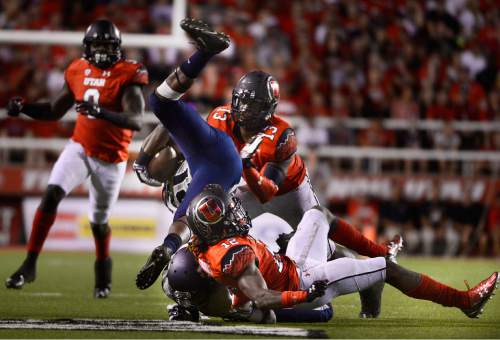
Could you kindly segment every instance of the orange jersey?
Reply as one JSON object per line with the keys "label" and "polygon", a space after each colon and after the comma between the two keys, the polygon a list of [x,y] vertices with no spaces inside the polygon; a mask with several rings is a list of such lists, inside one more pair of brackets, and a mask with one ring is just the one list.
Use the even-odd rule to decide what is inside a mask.
{"label": "orange jersey", "polygon": [[[91,102],[111,111],[120,112],[124,111],[121,104],[122,95],[125,88],[130,85],[144,85],[148,83],[148,74],[142,64],[128,60],[121,60],[108,69],[103,70],[96,67],[83,58],[72,61],[65,72],[65,80],[74,97],[76,102],[86,101]],[[81,114],[78,115],[72,139],[83,146],[87,155],[111,163],[117,163],[128,159],[128,148],[133,134],[132,130],[119,127],[108,121]]]}
{"label": "orange jersey", "polygon": [[[293,130],[286,121],[276,116],[272,116],[268,126],[261,132],[264,138],[254,155],[252,161],[258,171],[263,174],[265,169],[265,165],[269,162],[281,162],[292,157],[285,180],[281,185],[276,195],[284,194],[297,188],[302,182],[306,174],[306,167],[301,157],[296,154],[297,143]],[[226,105],[215,108],[207,118],[208,124],[228,134],[231,137],[239,152],[246,144],[240,137],[230,113],[230,105]]]}
{"label": "orange jersey", "polygon": [[[209,247],[205,252],[201,252],[197,257],[199,264],[204,271],[220,283],[233,288],[237,288],[237,279],[242,273],[252,260],[255,262],[267,285],[268,289],[278,291],[296,291],[300,289],[300,282],[299,277],[295,263],[289,258],[283,255],[274,254],[260,241],[256,240],[250,236],[236,236],[221,241],[216,244]],[[248,301],[248,298],[241,292],[237,290],[234,305],[239,305]]]}

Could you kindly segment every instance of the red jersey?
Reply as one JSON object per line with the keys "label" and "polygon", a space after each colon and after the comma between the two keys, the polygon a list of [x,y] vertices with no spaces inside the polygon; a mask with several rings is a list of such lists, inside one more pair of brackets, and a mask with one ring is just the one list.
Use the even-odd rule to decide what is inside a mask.
{"label": "red jersey", "polygon": [[[300,282],[299,277],[295,263],[289,258],[283,255],[274,254],[260,241],[256,240],[250,236],[237,236],[222,240],[216,244],[211,246],[205,251],[197,255],[197,259],[202,269],[209,275],[219,282],[225,285],[233,288],[237,288],[237,279],[251,262],[255,262],[267,285],[268,289],[278,291],[296,291],[300,289]],[[242,292],[236,291],[236,298],[233,303],[235,306],[243,304],[249,300]]]}
{"label": "red jersey", "polygon": [[[129,60],[121,60],[108,69],[103,70],[91,64],[83,57],[72,62],[65,71],[65,80],[74,97],[76,102],[89,101],[111,111],[123,112],[121,101],[124,89],[130,85],[146,85],[148,81],[148,73],[142,64]],[[128,146],[132,140],[133,130],[119,127],[108,121],[81,114],[78,115],[72,139],[83,146],[87,155],[107,162],[114,163],[122,162],[128,158]]]}
{"label": "red jersey", "polygon": [[[281,195],[296,189],[302,182],[306,174],[306,168],[304,163],[300,156],[296,154],[297,147],[297,143],[294,131],[286,121],[278,117],[273,115],[269,122],[269,124],[260,134],[264,137],[262,142],[253,156],[252,161],[258,171],[263,175],[267,162],[274,162],[279,163],[292,157],[285,179],[279,188],[277,195]],[[230,113],[230,105],[225,105],[214,109],[207,118],[208,124],[228,134],[231,137],[239,152],[245,146],[245,142],[239,136],[239,131],[235,128],[235,124]]]}

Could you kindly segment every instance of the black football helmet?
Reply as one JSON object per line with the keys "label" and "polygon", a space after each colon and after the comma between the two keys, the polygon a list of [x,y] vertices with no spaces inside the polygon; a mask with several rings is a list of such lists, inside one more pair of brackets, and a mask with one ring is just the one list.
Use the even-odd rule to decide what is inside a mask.
{"label": "black football helmet", "polygon": [[239,199],[233,195],[227,195],[219,184],[208,184],[191,202],[187,211],[187,216],[188,224],[192,232],[204,243],[208,245],[214,244],[225,238],[238,235],[246,235],[251,227],[251,220],[248,214],[243,208]]}
{"label": "black football helmet", "polygon": [[231,115],[236,124],[250,132],[259,132],[267,126],[269,120],[275,112],[279,99],[279,85],[276,79],[269,74],[262,71],[252,71],[243,76],[238,82],[232,92]]}
{"label": "black football helmet", "polygon": [[102,19],[94,22],[87,28],[83,41],[84,49],[84,58],[97,67],[102,69],[106,69],[112,66],[122,58],[121,41],[121,33],[115,25],[111,21]]}

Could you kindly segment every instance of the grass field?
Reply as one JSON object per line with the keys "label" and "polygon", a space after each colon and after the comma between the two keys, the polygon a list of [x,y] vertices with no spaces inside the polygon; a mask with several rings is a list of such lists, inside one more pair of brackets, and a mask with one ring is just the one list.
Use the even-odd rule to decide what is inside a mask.
{"label": "grass field", "polygon": [[[168,301],[164,296],[159,284],[145,291],[138,290],[134,283],[136,271],[142,265],[147,255],[114,254],[113,292],[110,298],[105,300],[92,299],[93,277],[93,253],[63,253],[47,252],[42,255],[39,262],[37,281],[18,291],[0,288],[0,319],[46,319],[59,318],[126,319],[166,319],[166,305]],[[408,298],[392,287],[386,286],[384,292],[381,318],[374,320],[362,320],[358,319],[359,297],[355,294],[334,299],[335,317],[327,324],[287,324],[286,326],[325,330],[330,338],[500,338],[500,296],[496,296],[486,307],[485,312],[480,319],[469,319],[457,309],[447,308],[428,302]],[[441,281],[464,290],[463,279],[467,279],[473,285],[496,270],[500,270],[500,261],[477,259],[438,259],[400,258],[400,264],[417,271],[424,272]],[[209,338],[236,337],[204,333],[114,331],[0,330],[0,338]],[[20,250],[0,250],[0,277],[2,281],[17,268],[25,254]]]}

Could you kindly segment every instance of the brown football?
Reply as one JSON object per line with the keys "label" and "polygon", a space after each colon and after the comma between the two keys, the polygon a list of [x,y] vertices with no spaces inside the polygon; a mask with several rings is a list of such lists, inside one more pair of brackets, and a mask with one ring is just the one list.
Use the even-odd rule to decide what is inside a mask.
{"label": "brown football", "polygon": [[168,146],[159,152],[158,152],[153,159],[149,162],[148,167],[148,172],[151,177],[160,182],[164,182],[174,174],[177,168],[177,154],[174,148]]}

